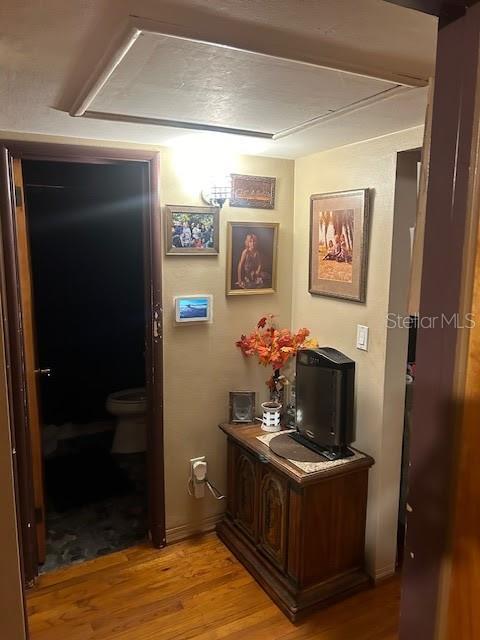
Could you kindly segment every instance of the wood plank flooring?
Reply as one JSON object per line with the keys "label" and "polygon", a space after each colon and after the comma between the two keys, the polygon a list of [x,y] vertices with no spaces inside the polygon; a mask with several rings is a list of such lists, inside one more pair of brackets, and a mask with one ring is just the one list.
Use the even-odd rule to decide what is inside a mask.
{"label": "wood plank flooring", "polygon": [[396,578],[315,613],[302,622],[295,625],[289,622],[247,572],[212,533],[158,550],[143,545],[42,576],[37,586],[27,594],[31,640],[285,640],[396,640],[400,584]]}

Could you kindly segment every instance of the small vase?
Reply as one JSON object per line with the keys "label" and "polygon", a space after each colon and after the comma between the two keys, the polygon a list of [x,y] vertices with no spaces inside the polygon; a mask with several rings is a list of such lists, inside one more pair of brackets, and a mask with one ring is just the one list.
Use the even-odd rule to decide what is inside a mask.
{"label": "small vase", "polygon": [[263,411],[262,420],[262,424],[261,426],[262,430],[269,432],[276,432],[281,430],[280,420],[282,405],[277,402],[269,401],[271,402],[265,402],[261,404]]}
{"label": "small vase", "polygon": [[282,384],[280,380],[280,369],[275,369],[271,380],[270,395],[270,400],[273,402],[277,402],[282,403],[282,399],[283,391]]}

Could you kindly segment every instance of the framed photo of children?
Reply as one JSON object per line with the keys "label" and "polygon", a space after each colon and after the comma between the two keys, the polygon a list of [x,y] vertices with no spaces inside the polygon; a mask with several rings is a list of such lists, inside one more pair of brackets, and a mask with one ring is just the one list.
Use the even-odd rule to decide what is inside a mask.
{"label": "framed photo of children", "polygon": [[278,233],[279,224],[263,222],[229,222],[227,230],[227,276],[226,291],[227,295],[267,294],[276,292],[276,272]]}
{"label": "framed photo of children", "polygon": [[365,302],[369,229],[369,189],[315,195],[311,195],[309,293],[363,302]]}
{"label": "framed photo of children", "polygon": [[219,255],[219,207],[187,206],[180,206],[166,205],[166,255]]}

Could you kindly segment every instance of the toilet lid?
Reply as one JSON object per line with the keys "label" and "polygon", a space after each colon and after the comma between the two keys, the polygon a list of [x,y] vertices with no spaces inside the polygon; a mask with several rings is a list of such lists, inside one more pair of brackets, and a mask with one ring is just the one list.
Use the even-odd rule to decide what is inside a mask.
{"label": "toilet lid", "polygon": [[133,389],[128,389],[117,392],[110,394],[110,399],[116,401],[127,403],[129,402],[136,403],[146,401],[146,392],[145,388],[137,388]]}

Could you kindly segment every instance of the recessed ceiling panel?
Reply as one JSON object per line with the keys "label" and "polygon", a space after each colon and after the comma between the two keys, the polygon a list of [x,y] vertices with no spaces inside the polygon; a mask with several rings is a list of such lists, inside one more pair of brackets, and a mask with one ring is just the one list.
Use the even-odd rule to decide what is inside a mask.
{"label": "recessed ceiling panel", "polygon": [[206,125],[275,133],[298,126],[395,88],[393,83],[329,69],[175,37],[145,32],[135,42],[95,98],[89,108],[96,112],[121,114],[127,116],[172,120]]}

